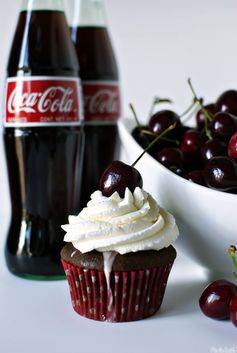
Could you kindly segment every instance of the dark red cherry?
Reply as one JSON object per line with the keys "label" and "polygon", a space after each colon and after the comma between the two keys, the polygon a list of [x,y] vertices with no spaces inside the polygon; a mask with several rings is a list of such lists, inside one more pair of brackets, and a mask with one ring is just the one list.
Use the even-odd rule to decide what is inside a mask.
{"label": "dark red cherry", "polygon": [[208,187],[220,190],[221,191],[229,191],[233,190],[235,192],[237,188],[237,165],[231,160],[227,157],[221,156],[217,156],[219,157],[214,157],[209,160],[206,164],[204,168],[204,174],[205,180],[208,186]]}
{"label": "dark red cherry", "polygon": [[222,141],[218,139],[213,139],[205,142],[201,147],[200,152],[202,162],[205,166],[205,163],[213,157],[218,156],[225,156],[227,155],[227,151],[226,144]]}
{"label": "dark red cherry", "polygon": [[[201,131],[205,128],[205,116],[203,112],[204,111],[200,109],[197,113],[196,116],[196,125],[198,130]],[[215,104],[211,104],[213,103],[204,106],[204,107],[211,116],[215,114],[216,112]],[[209,126],[210,122],[209,120],[207,123],[207,126]]]}
{"label": "dark red cherry", "polygon": [[204,137],[201,132],[193,129],[190,129],[185,132],[181,141],[180,148],[184,154],[193,155],[191,156],[196,156],[199,151],[205,140]]}
{"label": "dark red cherry", "polygon": [[157,153],[156,158],[159,162],[169,169],[177,174],[181,175],[183,173],[184,165],[184,157],[182,152],[180,149],[172,147],[167,147],[169,148],[164,148]]}
{"label": "dark red cherry", "polygon": [[228,156],[232,159],[237,162],[237,131],[231,138],[228,144]]}
{"label": "dark red cherry", "polygon": [[223,113],[218,113],[214,115],[213,119],[210,125],[210,130],[213,137],[220,139],[224,141],[229,141],[229,140],[233,134],[237,131],[237,117],[225,112],[221,112]]}
{"label": "dark red cherry", "polygon": [[230,311],[229,307],[231,299],[232,299],[233,295],[237,293],[237,286],[229,281],[223,280],[218,280],[213,282],[206,287],[203,292],[199,300],[199,304],[202,311],[205,315],[211,318],[220,320],[224,320],[230,318]]}
{"label": "dark red cherry", "polygon": [[237,115],[237,91],[235,90],[228,90],[226,91],[220,95],[216,102],[215,107],[216,111],[219,112],[227,112],[234,115]]}
{"label": "dark red cherry", "polygon": [[136,187],[142,188],[143,184],[141,175],[138,170],[133,167],[126,164],[120,161],[113,161],[105,170],[100,179],[100,189],[103,195],[107,197],[111,196],[116,191],[119,193],[120,197],[124,197],[126,187],[129,188],[132,193]]}
{"label": "dark red cherry", "polygon": [[206,186],[206,184],[204,176],[203,170],[192,170],[194,171],[190,171],[186,176],[186,179],[190,181],[198,184],[204,186]]}
{"label": "dark red cherry", "polygon": [[237,294],[234,294],[234,295],[231,300],[230,303],[230,318],[232,322],[236,327],[237,325]]}
{"label": "dark red cherry", "polygon": [[171,131],[168,132],[165,137],[168,138],[175,138],[179,135],[182,124],[181,123],[180,118],[175,112],[168,110],[161,110],[154,114],[150,119],[149,123],[149,127],[150,131],[151,131],[157,135],[158,135],[164,131],[170,126],[174,124],[176,124],[175,128]]}

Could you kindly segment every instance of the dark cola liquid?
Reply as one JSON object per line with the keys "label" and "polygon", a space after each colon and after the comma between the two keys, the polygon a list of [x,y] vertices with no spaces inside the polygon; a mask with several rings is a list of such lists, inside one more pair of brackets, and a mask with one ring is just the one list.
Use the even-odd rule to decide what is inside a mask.
{"label": "dark cola liquid", "polygon": [[[83,134],[79,126],[67,126],[51,126],[12,128],[8,127],[4,128],[4,139],[12,207],[12,216],[5,251],[7,264],[11,272],[21,276],[30,277],[57,278],[64,274],[60,261],[60,251],[63,245],[64,234],[60,225],[67,223],[68,214],[77,214],[79,210],[80,188],[80,173],[82,166]],[[34,11],[29,13],[23,11],[20,15],[10,54],[8,66],[8,77],[22,76],[55,76],[78,77],[78,63],[66,24],[64,13],[59,11]]]}
{"label": "dark cola liquid", "polygon": [[[80,76],[82,80],[82,84],[87,81],[118,81],[118,70],[113,50],[107,29],[104,27],[78,27],[76,28],[71,28],[71,35],[76,47],[77,54],[80,64]],[[117,158],[118,144],[118,130],[116,122],[107,121],[100,123],[85,123],[85,150],[82,180],[82,187],[81,208],[85,206],[89,199],[92,192],[98,189],[100,176],[110,162]],[[85,112],[85,121],[87,121],[86,110]]]}

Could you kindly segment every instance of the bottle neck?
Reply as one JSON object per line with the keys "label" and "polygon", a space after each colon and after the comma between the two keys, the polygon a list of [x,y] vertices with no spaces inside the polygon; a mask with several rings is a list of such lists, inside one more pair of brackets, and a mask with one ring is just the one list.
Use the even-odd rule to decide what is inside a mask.
{"label": "bottle neck", "polygon": [[22,4],[21,9],[23,11],[44,10],[49,10],[64,11],[64,9],[63,0],[22,0]]}
{"label": "bottle neck", "polygon": [[66,9],[68,20],[69,25],[73,28],[80,27],[106,27],[106,18],[103,0],[66,0]]}

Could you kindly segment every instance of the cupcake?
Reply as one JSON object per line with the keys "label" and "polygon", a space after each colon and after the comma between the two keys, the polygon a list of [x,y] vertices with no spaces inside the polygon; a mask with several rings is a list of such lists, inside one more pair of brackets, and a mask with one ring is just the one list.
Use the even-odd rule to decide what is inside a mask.
{"label": "cupcake", "polygon": [[104,196],[103,191],[98,190],[93,193],[87,205],[78,216],[69,216],[69,224],[62,226],[66,233],[64,239],[66,243],[61,252],[62,263],[68,280],[73,308],[78,314],[91,319],[102,321],[118,322],[139,320],[150,316],[157,312],[161,305],[170,271],[176,256],[176,252],[172,244],[178,236],[178,229],[173,216],[158,205],[151,195],[138,186],[132,190],[126,187],[122,194],[116,191],[109,196]]}

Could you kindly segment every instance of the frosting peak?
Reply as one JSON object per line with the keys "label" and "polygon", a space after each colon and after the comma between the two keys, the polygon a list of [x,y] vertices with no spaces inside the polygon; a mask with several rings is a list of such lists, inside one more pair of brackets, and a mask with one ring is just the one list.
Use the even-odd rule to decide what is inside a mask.
{"label": "frosting peak", "polygon": [[101,191],[96,191],[91,195],[91,199],[78,216],[69,216],[69,224],[61,226],[67,232],[63,240],[67,242],[72,242],[74,247],[83,253],[95,250],[102,252],[109,251],[115,251],[121,254],[143,250],[159,250],[170,245],[178,237],[178,230],[173,216],[159,206],[149,193],[138,187],[132,192],[127,188],[125,192],[124,198],[121,198],[117,192],[108,197],[103,196]]}

